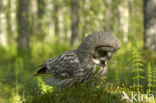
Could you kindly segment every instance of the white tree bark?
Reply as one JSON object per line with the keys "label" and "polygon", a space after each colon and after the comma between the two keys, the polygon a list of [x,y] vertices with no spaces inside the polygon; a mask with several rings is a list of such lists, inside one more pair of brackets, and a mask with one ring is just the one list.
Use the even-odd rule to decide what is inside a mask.
{"label": "white tree bark", "polygon": [[8,44],[6,27],[7,27],[6,23],[7,23],[6,17],[6,13],[4,8],[6,7],[7,3],[7,1],[5,0],[0,0],[0,45],[4,46],[2,47],[7,47]]}
{"label": "white tree bark", "polygon": [[125,2],[121,2],[123,3],[119,5],[118,8],[120,19],[120,27],[119,25],[120,28],[123,33],[123,40],[124,42],[128,42],[128,35],[129,21],[129,14],[128,1],[123,1]]}

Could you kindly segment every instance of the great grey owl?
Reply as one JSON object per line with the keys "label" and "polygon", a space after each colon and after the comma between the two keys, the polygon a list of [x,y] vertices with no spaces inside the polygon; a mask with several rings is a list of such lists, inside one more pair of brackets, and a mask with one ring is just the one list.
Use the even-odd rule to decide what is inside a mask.
{"label": "great grey owl", "polygon": [[[120,43],[117,37],[116,38],[113,34],[106,32],[95,32],[85,37],[81,44],[78,48],[77,50],[70,50],[55,58],[50,59],[40,66],[40,69],[38,70],[36,75],[42,76],[43,79],[47,84],[60,87],[62,88],[69,87],[75,84],[79,84],[86,80],[90,79],[88,78],[95,74],[96,68],[98,65],[100,68],[101,69],[97,72],[100,77],[102,77],[106,74],[107,68],[107,62],[111,57],[113,53],[117,51],[120,47]],[[48,76],[42,74],[44,74],[51,74]]]}

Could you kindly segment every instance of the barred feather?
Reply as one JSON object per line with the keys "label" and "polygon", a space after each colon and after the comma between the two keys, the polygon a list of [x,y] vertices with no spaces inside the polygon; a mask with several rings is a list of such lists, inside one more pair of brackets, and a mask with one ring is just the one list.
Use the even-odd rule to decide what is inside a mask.
{"label": "barred feather", "polygon": [[111,58],[112,54],[120,48],[120,43],[118,39],[113,35],[111,33],[101,32],[95,32],[85,38],[82,43],[77,50],[72,50],[68,51],[57,57],[49,60],[43,64],[42,64],[40,69],[38,70],[37,75],[50,74],[50,76],[44,76],[42,77],[45,82],[50,85],[58,86],[62,88],[69,87],[75,84],[79,84],[86,80],[88,80],[89,77],[94,74],[96,70],[96,66],[100,66],[101,68],[98,72],[98,73],[100,76],[104,76],[106,74],[107,68],[107,61]]}

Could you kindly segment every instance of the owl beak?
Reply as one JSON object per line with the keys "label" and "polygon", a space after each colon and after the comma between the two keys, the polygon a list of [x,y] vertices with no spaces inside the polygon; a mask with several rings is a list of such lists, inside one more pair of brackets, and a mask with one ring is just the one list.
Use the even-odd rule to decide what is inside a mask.
{"label": "owl beak", "polygon": [[105,61],[100,61],[100,65],[101,67],[105,67],[107,62]]}

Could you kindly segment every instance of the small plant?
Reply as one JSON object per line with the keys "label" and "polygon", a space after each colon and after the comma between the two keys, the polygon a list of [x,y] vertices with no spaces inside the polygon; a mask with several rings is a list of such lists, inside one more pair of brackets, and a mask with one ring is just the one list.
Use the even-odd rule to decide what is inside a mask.
{"label": "small plant", "polygon": [[153,72],[152,75],[152,83],[153,81],[152,86],[152,93],[156,94],[156,70],[151,71]]}
{"label": "small plant", "polygon": [[147,76],[148,86],[147,84],[148,87],[147,94],[150,94],[151,93],[152,81],[152,71],[150,62],[148,62],[147,72]]}
{"label": "small plant", "polygon": [[16,87],[16,91],[17,95],[19,91],[19,74],[21,70],[22,68],[23,70],[23,64],[24,66],[23,59],[19,57],[18,56],[15,60],[14,65],[14,70],[15,74],[16,84],[15,89]]}
{"label": "small plant", "polygon": [[53,87],[49,85],[48,85],[41,80],[41,78],[38,78],[38,84],[41,89],[41,93],[44,94],[48,92],[49,93],[53,93]]}
{"label": "small plant", "polygon": [[132,73],[134,73],[134,77],[132,79],[134,80],[134,84],[138,92],[139,92],[142,87],[143,87],[140,83],[140,79],[143,79],[145,77],[141,76],[141,73],[145,72],[144,71],[141,67],[143,66],[141,56],[137,49],[138,48],[134,46],[132,50],[133,50],[132,53],[132,57],[133,61],[132,59],[134,70],[133,68]]}

